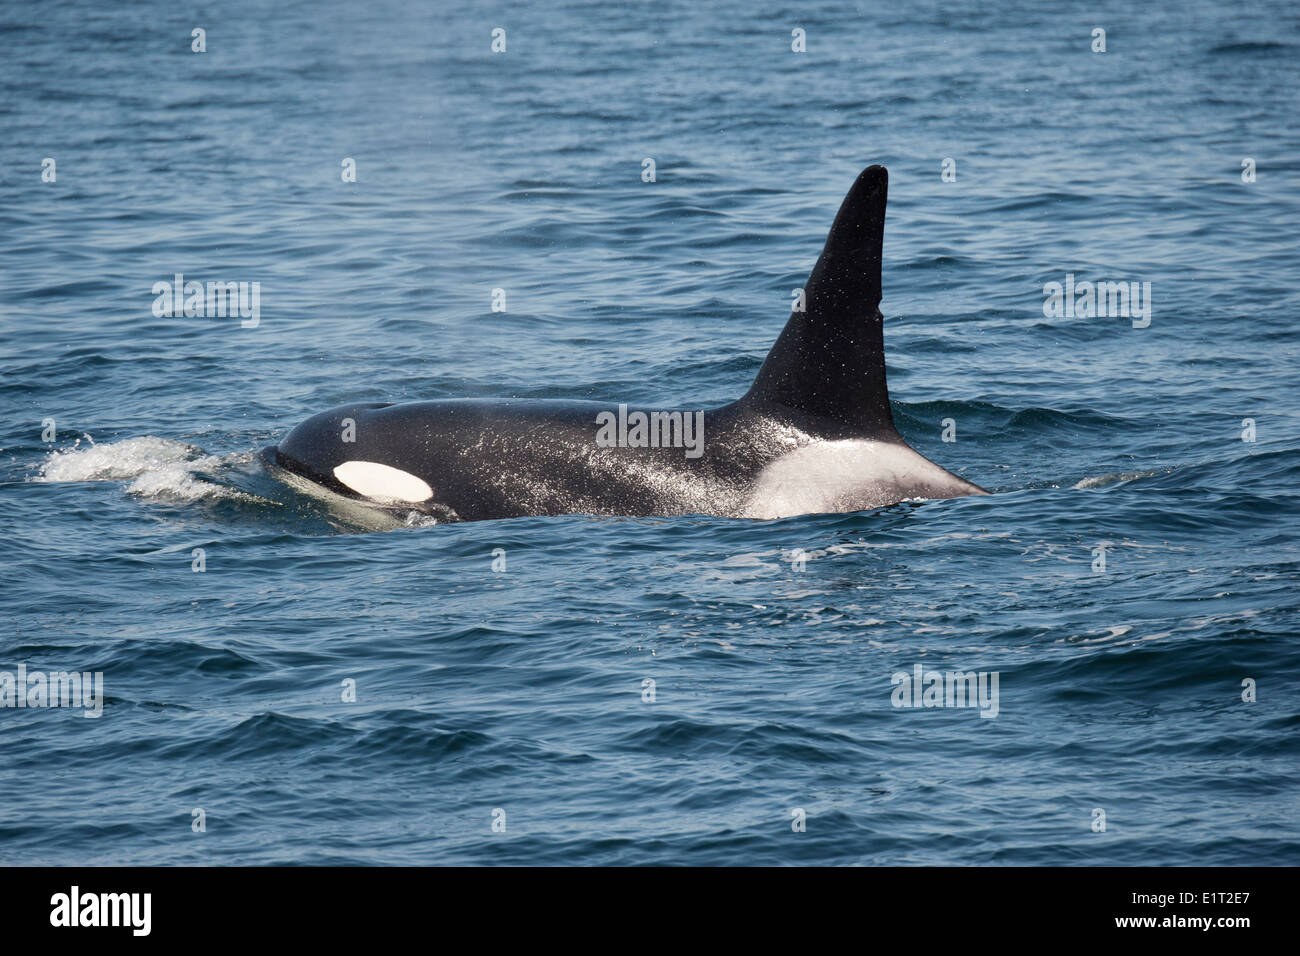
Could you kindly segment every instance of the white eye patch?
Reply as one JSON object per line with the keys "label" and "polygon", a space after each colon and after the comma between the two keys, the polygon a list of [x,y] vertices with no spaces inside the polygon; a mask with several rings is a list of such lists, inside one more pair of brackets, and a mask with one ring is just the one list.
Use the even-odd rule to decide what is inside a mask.
{"label": "white eye patch", "polygon": [[342,483],[359,494],[369,498],[415,503],[422,502],[433,496],[433,489],[419,477],[393,467],[379,463],[363,461],[348,461],[334,468],[334,476]]}

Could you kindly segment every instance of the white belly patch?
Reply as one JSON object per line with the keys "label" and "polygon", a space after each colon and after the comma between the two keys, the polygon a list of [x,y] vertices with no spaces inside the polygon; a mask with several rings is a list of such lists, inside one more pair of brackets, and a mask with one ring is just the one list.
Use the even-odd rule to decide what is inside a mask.
{"label": "white belly patch", "polygon": [[362,461],[348,461],[334,468],[334,476],[342,483],[359,494],[372,499],[413,503],[424,502],[433,496],[433,489],[424,481],[416,476],[401,470],[381,463]]}

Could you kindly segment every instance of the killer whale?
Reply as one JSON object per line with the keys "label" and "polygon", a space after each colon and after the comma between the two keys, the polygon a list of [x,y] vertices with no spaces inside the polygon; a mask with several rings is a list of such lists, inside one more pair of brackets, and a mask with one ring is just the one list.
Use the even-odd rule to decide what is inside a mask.
{"label": "killer whale", "polygon": [[908,446],[894,426],[886,381],[881,311],[881,260],[888,178],[885,167],[873,164],[859,175],[842,203],[804,290],[803,308],[793,311],[745,396],[730,404],[709,410],[636,409],[589,401],[451,399],[397,404],[360,402],[315,414],[261,454],[265,462],[303,484],[381,507],[412,509],[448,521],[565,514],[626,515],[702,514],[767,519],[802,514],[867,510],[909,499],[936,499],[988,493],[927,459]]}

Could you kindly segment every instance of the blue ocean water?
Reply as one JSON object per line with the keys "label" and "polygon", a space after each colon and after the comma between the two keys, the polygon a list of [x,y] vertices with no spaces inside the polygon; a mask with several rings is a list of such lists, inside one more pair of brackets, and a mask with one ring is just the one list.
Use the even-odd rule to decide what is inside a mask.
{"label": "blue ocean water", "polygon": [[[0,709],[0,863],[1287,864],[1300,856],[1300,656],[1297,649],[1300,405],[1296,390],[1300,158],[1296,113],[1300,10],[1288,3],[1075,6],[911,4],[432,5],[325,2],[58,4],[0,7],[0,403],[0,670],[103,672],[103,716],[62,709]],[[853,176],[872,162],[891,170],[882,303],[895,419],[915,448],[994,495],[782,520],[541,518],[371,530],[281,485],[254,456],[312,413],[340,403],[468,396],[571,397],[699,409],[744,392],[781,327]],[[260,320],[154,316],[152,286],[178,273],[202,281],[259,281]],[[1151,322],[1044,315],[1044,284],[1077,279],[1151,282]],[[916,668],[998,673],[998,716],[970,708],[895,708],[893,676]]]}

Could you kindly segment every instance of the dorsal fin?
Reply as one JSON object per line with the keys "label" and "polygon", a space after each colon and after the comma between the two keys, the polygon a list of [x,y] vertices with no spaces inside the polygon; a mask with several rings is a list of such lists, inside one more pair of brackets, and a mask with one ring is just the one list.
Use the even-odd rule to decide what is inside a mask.
{"label": "dorsal fin", "polygon": [[889,404],[883,349],[882,316],[878,308],[881,297],[881,260],[888,177],[885,167],[873,164],[859,175],[840,207],[821,254],[805,286],[805,312],[794,311],[766,359],[744,400],[776,403],[829,420],[834,431],[845,435],[896,433]]}

